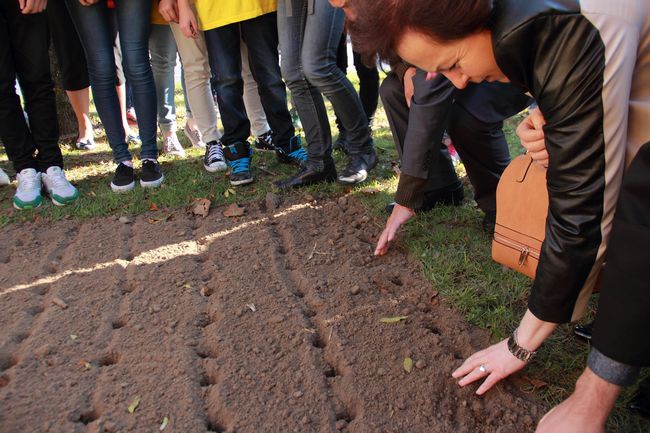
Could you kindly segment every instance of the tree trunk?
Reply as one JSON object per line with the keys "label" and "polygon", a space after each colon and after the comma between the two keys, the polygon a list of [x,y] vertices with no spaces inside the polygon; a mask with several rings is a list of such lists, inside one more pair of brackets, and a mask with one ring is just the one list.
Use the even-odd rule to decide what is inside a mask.
{"label": "tree trunk", "polygon": [[65,91],[62,86],[60,70],[54,49],[50,46],[49,54],[50,56],[50,66],[52,78],[54,82],[54,90],[56,98],[56,105],[60,134],[60,140],[65,140],[78,137],[78,124],[73,110],[70,104]]}

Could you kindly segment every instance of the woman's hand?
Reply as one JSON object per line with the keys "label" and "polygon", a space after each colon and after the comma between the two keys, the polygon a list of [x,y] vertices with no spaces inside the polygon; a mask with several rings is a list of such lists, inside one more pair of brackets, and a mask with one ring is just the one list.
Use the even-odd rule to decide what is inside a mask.
{"label": "woman's hand", "polygon": [[546,149],[543,127],[545,124],[545,120],[539,108],[535,108],[530,113],[517,127],[516,132],[521,141],[521,145],[525,148],[534,161],[548,168],[549,157]]}
{"label": "woman's hand", "polygon": [[47,5],[47,0],[18,0],[20,9],[22,14],[30,14],[39,13],[45,10]]}
{"label": "woman's hand", "polygon": [[394,238],[399,227],[413,217],[416,213],[411,209],[396,203],[383,231],[378,241],[374,254],[377,255],[384,255],[388,250],[389,244]]}
{"label": "woman's hand", "polygon": [[482,395],[498,382],[504,378],[521,369],[527,364],[513,355],[509,350],[507,344],[507,339],[498,343],[472,355],[458,369],[452,373],[452,377],[459,379],[458,384],[463,387],[485,377],[487,377],[475,393],[478,395]]}
{"label": "woman's hand", "polygon": [[403,79],[404,93],[406,101],[407,106],[410,108],[411,101],[414,94],[414,87],[413,78],[416,73],[416,68],[412,67],[408,67],[405,72]]}
{"label": "woman's hand", "polygon": [[162,17],[168,22],[179,23],[179,15],[177,1],[175,0],[160,0],[158,10]]}
{"label": "woman's hand", "polygon": [[180,0],[178,4],[179,21],[179,25],[183,33],[186,37],[196,39],[199,34],[199,27],[194,13],[191,6],[187,0]]}

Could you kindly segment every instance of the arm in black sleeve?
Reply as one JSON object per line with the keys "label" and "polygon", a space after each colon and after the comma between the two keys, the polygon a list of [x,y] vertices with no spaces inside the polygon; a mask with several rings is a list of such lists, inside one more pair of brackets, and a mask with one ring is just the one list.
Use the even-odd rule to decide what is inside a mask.
{"label": "arm in black sleeve", "polygon": [[445,129],[455,90],[451,82],[441,75],[431,80],[426,80],[426,72],[418,69],[413,79],[414,85],[414,94],[410,107],[408,121],[408,127],[404,143],[401,168],[402,172],[395,198],[397,203],[413,209],[421,205],[423,198],[422,189],[426,184],[430,168],[437,166],[435,158],[439,157],[439,149]]}

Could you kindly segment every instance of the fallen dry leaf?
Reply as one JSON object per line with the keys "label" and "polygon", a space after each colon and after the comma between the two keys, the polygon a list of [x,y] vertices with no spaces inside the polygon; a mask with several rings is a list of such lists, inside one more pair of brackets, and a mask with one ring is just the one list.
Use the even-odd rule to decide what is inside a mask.
{"label": "fallen dry leaf", "polygon": [[153,201],[150,205],[149,210],[152,211],[158,211],[159,209],[155,203]]}
{"label": "fallen dry leaf", "polygon": [[383,323],[397,323],[407,319],[409,317],[407,316],[396,316],[394,317],[385,317],[380,319],[380,322]]}
{"label": "fallen dry leaf", "polygon": [[132,414],[133,414],[139,405],[140,404],[141,398],[140,396],[136,396],[128,407],[128,412]]}
{"label": "fallen dry leaf", "polygon": [[163,419],[161,424],[159,428],[159,431],[162,431],[168,426],[169,422],[169,418],[165,416]]}
{"label": "fallen dry leaf", "polygon": [[437,306],[439,304],[439,300],[438,297],[439,293],[438,291],[434,291],[431,296],[430,300],[430,304],[433,306]]}
{"label": "fallen dry leaf", "polygon": [[403,362],[403,366],[404,370],[408,373],[412,373],[411,372],[413,368],[413,361],[410,357],[406,357]]}
{"label": "fallen dry leaf", "polygon": [[223,215],[227,217],[236,217],[243,216],[245,212],[245,208],[244,207],[240,207],[235,203],[234,203],[224,210]]}
{"label": "fallen dry leaf", "polygon": [[360,190],[361,193],[368,194],[375,194],[381,191],[380,190],[380,189],[376,187],[365,187]]}
{"label": "fallen dry leaf", "polygon": [[198,215],[204,217],[204,218],[208,216],[211,203],[211,201],[205,198],[196,198],[192,204],[191,211],[194,215]]}
{"label": "fallen dry leaf", "polygon": [[52,303],[58,306],[63,309],[67,309],[68,308],[68,304],[58,297],[54,297],[52,300]]}

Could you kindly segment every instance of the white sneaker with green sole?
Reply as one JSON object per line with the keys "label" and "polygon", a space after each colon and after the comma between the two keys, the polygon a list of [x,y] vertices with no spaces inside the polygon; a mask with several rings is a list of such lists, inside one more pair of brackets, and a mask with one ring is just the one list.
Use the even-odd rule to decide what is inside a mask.
{"label": "white sneaker with green sole", "polygon": [[42,182],[44,187],[54,204],[58,206],[63,206],[75,202],[79,196],[79,192],[67,179],[63,170],[57,166],[53,166],[48,168],[46,172],[42,174]]}
{"label": "white sneaker with green sole", "polygon": [[41,188],[42,190],[41,174],[32,168],[28,168],[17,173],[17,189],[13,199],[13,204],[16,209],[22,210],[38,208],[42,203]]}

